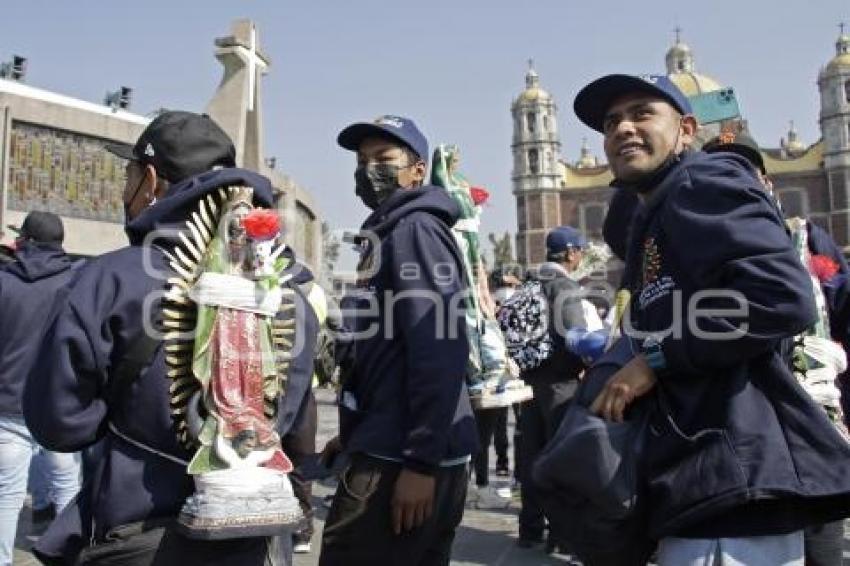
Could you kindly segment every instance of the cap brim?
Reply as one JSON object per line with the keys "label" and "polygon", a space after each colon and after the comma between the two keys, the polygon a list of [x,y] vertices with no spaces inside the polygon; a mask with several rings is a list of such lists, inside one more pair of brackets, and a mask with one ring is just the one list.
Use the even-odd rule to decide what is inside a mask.
{"label": "cap brim", "polygon": [[603,128],[605,116],[612,104],[619,98],[625,95],[635,93],[646,93],[660,97],[672,104],[675,108],[679,108],[679,103],[671,98],[668,94],[640,77],[620,74],[614,74],[605,76],[590,83],[580,90],[575,99],[573,106],[575,114],[584,124],[600,133],[604,133]]}
{"label": "cap brim", "polygon": [[766,170],[763,159],[759,151],[747,145],[733,142],[732,143],[708,145],[702,147],[704,152],[711,153],[726,152],[736,154],[744,158],[751,163],[764,174],[766,174]]}
{"label": "cap brim", "polygon": [[138,160],[138,158],[133,151],[133,147],[123,144],[106,144],[105,149],[111,153],[123,159],[130,160]]}
{"label": "cap brim", "polygon": [[353,124],[342,130],[338,136],[337,141],[340,146],[351,151],[357,151],[365,138],[372,137],[389,137],[399,141],[407,145],[405,141],[400,138],[390,130],[374,123],[363,122]]}

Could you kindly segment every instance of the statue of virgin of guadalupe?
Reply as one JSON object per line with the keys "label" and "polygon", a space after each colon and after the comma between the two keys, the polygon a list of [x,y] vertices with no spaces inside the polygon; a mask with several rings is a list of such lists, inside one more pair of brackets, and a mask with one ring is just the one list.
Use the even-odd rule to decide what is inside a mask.
{"label": "statue of virgin of guadalupe", "polygon": [[276,238],[277,234],[250,233],[251,220],[262,217],[277,219],[276,212],[253,210],[250,193],[246,191],[232,200],[216,235],[211,242],[203,272],[195,286],[198,303],[198,314],[192,370],[195,377],[201,384],[203,405],[208,413],[199,435],[201,447],[190,465],[189,472],[195,474],[221,469],[262,466],[288,473],[293,467],[280,448],[280,440],[264,411],[265,393],[269,387],[277,387],[278,379],[271,334],[271,322],[280,304],[279,282],[274,269],[267,273],[258,273],[264,262],[272,258],[257,258],[257,249],[267,240],[257,237]]}
{"label": "statue of virgin of guadalupe", "polygon": [[187,470],[195,479],[196,492],[186,501],[179,521],[194,538],[225,538],[275,533],[294,524],[301,516],[287,475],[294,468],[282,449],[273,413],[268,411],[268,402],[279,398],[283,388],[276,357],[273,323],[283,302],[282,275],[288,261],[280,255],[284,250],[277,211],[253,208],[251,188],[238,188],[231,192],[199,267],[199,274],[188,292],[197,309],[190,373],[199,385],[187,408],[189,432],[198,448]]}

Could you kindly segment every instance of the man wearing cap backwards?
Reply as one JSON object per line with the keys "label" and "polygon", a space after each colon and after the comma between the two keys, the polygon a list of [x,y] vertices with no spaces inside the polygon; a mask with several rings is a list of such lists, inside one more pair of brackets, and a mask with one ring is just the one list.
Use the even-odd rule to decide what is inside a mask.
{"label": "man wearing cap backwards", "polygon": [[635,398],[652,394],[657,400],[643,458],[646,475],[649,536],[659,540],[659,565],[722,564],[803,564],[802,527],[850,516],[850,446],[839,436],[825,415],[800,388],[778,352],[781,341],[804,330],[815,318],[811,282],[784,230],[783,220],[745,159],[731,154],[708,154],[688,151],[697,127],[686,97],[665,77],[610,75],[592,82],[578,93],[573,107],[584,124],[604,134],[604,148],[618,186],[636,192],[644,205],[637,212],[628,241],[624,285],[632,294],[624,330],[636,343],[638,355],[611,378],[591,408],[606,419],[620,421]]}
{"label": "man wearing cap backwards", "polygon": [[[24,391],[24,415],[34,437],[45,446],[58,451],[83,450],[84,482],[79,496],[53,523],[33,549],[47,563],[63,560],[88,564],[289,564],[290,539],[282,537],[201,541],[185,538],[173,529],[174,521],[194,487],[186,467],[193,454],[178,442],[170,409],[169,380],[161,340],[149,334],[161,310],[155,306],[172,274],[165,252],[174,248],[177,235],[202,198],[227,186],[252,186],[254,205],[274,208],[272,188],[267,178],[235,167],[235,149],[227,134],[207,116],[186,112],[164,112],[149,124],[133,147],[109,146],[110,151],[128,159],[124,199],[129,246],[91,260],[79,274],[66,299],[59,303]],[[277,432],[282,436],[294,427],[310,383],[317,321],[296,285],[296,324],[304,328],[305,343],[290,365],[285,399],[278,408]],[[293,259],[284,275],[299,270]]]}
{"label": "man wearing cap backwards", "polygon": [[462,257],[450,229],[460,215],[459,208],[443,189],[424,185],[428,143],[411,119],[385,115],[374,122],[353,124],[339,133],[338,144],[357,153],[356,193],[372,211],[363,224],[358,290],[341,302],[349,338],[341,356],[340,437],[328,444],[323,454],[329,462],[342,447],[352,459],[340,482],[323,532],[321,566],[394,565],[448,565],[454,533],[462,517],[467,486],[467,465],[477,448],[477,433],[464,381],[469,348],[465,333],[463,300],[468,290],[463,277]]}
{"label": "man wearing cap backwards", "polygon": [[[41,336],[47,324],[53,298],[73,279],[74,265],[63,249],[64,229],[60,218],[51,212],[33,211],[28,214],[20,228],[8,227],[19,234],[15,242],[15,261],[0,271],[0,564],[11,564],[18,519],[25,500],[30,462],[39,447],[24,423],[23,410],[23,392],[27,375],[37,353]],[[80,478],[79,454],[44,451],[53,502],[58,510],[63,509],[79,490]]]}

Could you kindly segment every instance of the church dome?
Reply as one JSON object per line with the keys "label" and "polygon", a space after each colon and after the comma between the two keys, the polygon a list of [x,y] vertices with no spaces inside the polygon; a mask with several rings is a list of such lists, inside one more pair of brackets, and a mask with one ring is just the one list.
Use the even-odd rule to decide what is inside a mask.
{"label": "church dome", "polygon": [[526,88],[519,96],[518,101],[521,102],[525,101],[526,102],[551,101],[552,97],[548,92],[540,87],[539,81],[539,77],[533,66],[533,61],[529,60],[529,69],[526,75]]}
{"label": "church dome", "polygon": [[836,55],[827,65],[827,71],[846,69],[850,68],[850,35],[842,33],[836,41]]}
{"label": "church dome", "polygon": [[665,58],[667,74],[671,81],[688,97],[708,92],[716,91],[722,88],[721,84],[709,76],[697,73],[695,69],[693,52],[689,46],[681,41],[680,34],[681,30],[677,30],[676,42],[667,52]]}
{"label": "church dome", "polygon": [[585,137],[582,142],[581,152],[579,160],[575,163],[575,167],[578,169],[597,167],[599,164],[597,158],[593,156],[587,144],[587,140]]}
{"label": "church dome", "polygon": [[806,149],[799,137],[794,125],[794,121],[791,121],[787,135],[787,138],[782,139],[780,143],[782,149],[784,149],[787,153],[794,154],[802,153]]}

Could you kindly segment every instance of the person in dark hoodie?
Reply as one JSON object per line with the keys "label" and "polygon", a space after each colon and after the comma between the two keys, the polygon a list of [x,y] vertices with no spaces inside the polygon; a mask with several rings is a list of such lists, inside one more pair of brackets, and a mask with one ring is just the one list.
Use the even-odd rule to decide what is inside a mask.
{"label": "person in dark hoodie", "polygon": [[[566,409],[578,386],[579,377],[585,366],[580,358],[566,348],[566,332],[575,329],[583,329],[587,327],[581,301],[583,293],[578,283],[569,276],[579,267],[587,241],[578,229],[568,226],[559,226],[546,235],[546,262],[541,265],[536,276],[542,282],[550,314],[550,332],[554,346],[552,354],[537,367],[522,373],[521,378],[533,388],[534,398],[522,405],[519,424],[522,438],[522,452],[519,459],[519,475],[522,503],[519,518],[519,534],[517,544],[525,548],[530,548],[544,541],[545,521],[541,497],[530,472],[534,461],[554,434]],[[553,551],[558,545],[565,546],[567,541],[548,540],[548,551]]]}
{"label": "person in dark hoodie", "polygon": [[590,409],[608,420],[621,421],[628,416],[627,407],[638,397],[652,395],[655,401],[642,463],[645,474],[649,535],[659,541],[657,562],[660,566],[702,564],[803,564],[803,528],[850,515],[850,447],[794,379],[780,352],[782,342],[806,329],[815,318],[812,283],[786,233],[782,218],[745,159],[728,153],[712,154],[688,151],[698,127],[688,101],[666,76],[609,75],[584,86],[574,101],[575,113],[585,124],[603,134],[605,151],[619,186],[637,192],[642,203],[628,237],[624,283],[632,295],[623,331],[641,344],[634,358],[610,378]]}
{"label": "person in dark hoodie", "polygon": [[[133,147],[110,146],[111,152],[128,159],[124,198],[129,246],[93,259],[81,272],[66,300],[57,308],[24,393],[25,419],[35,438],[46,447],[61,451],[83,450],[84,481],[79,497],[60,515],[34,547],[36,555],[45,563],[122,564],[289,564],[291,559],[291,536],[201,540],[186,539],[174,529],[175,519],[194,486],[186,465],[194,454],[178,441],[170,406],[170,384],[162,342],[149,334],[160,315],[157,302],[173,272],[166,254],[177,246],[177,232],[186,228],[186,221],[197,208],[200,199],[231,186],[253,187],[253,205],[274,208],[272,188],[267,178],[235,167],[235,150],[229,137],[208,116],[185,112],[164,112],[150,123]],[[303,342],[290,363],[285,397],[278,400],[276,431],[283,437],[301,418],[312,372],[312,356],[318,321],[297,286],[297,277],[287,283],[296,293],[295,321]],[[287,275],[300,268],[291,256]]]}
{"label": "person in dark hoodie", "polygon": [[342,476],[323,532],[321,566],[355,566],[376,564],[421,566],[449,564],[454,531],[462,519],[467,485],[467,465],[477,449],[477,432],[464,381],[469,351],[464,324],[464,302],[469,284],[464,280],[462,257],[450,229],[461,213],[444,189],[424,185],[428,148],[426,140],[410,118],[384,116],[371,123],[357,123],[343,130],[337,140],[342,147],[357,152],[356,193],[373,212],[364,223],[358,292],[343,299],[346,332],[339,338],[341,346],[340,438],[328,444],[323,454],[330,460],[341,447],[351,456],[351,463]]}
{"label": "person in dark hoodie", "polygon": [[[0,564],[11,564],[19,514],[26,496],[30,462],[39,447],[25,424],[23,414],[23,393],[26,380],[48,321],[53,298],[70,283],[74,272],[73,263],[62,248],[64,229],[60,218],[51,212],[33,211],[27,215],[20,229],[9,227],[17,231],[15,261],[0,272]],[[78,492],[80,483],[79,454],[45,451],[44,460],[48,464],[52,496],[58,510],[64,508]]]}
{"label": "person in dark hoodie", "polygon": [[[835,273],[828,278],[819,279],[822,292],[825,299],[831,330],[831,338],[840,344],[846,352],[850,345],[845,308],[849,292],[848,267],[846,260],[835,242],[824,229],[807,218],[805,224],[807,246],[811,256],[824,256],[831,259],[835,267]],[[843,551],[844,521],[840,520],[822,525],[813,525],[806,528],[804,534],[805,562],[807,566],[827,566],[841,563]],[[768,175],[760,149],[755,140],[745,133],[737,133],[726,132],[704,143],[702,150],[708,153],[728,152],[742,156],[753,166],[766,191],[774,197],[773,184]],[[838,412],[833,412],[834,402],[827,406],[834,421],[839,418]],[[824,393],[825,388],[822,384],[810,392]],[[839,356],[846,361],[846,354]]]}

